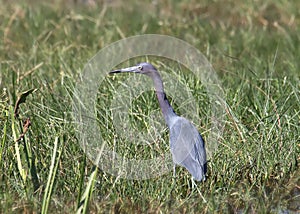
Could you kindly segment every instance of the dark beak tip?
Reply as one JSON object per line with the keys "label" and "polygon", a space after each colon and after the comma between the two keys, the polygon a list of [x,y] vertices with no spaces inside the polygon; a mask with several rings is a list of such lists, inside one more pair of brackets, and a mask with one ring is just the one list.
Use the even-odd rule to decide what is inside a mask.
{"label": "dark beak tip", "polygon": [[109,74],[121,73],[120,72],[122,71],[118,70],[113,70],[115,71],[110,71]]}

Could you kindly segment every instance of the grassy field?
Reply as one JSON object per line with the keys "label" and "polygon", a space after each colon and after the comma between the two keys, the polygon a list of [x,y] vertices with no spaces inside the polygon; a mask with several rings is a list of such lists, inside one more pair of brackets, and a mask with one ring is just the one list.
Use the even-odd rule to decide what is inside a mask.
{"label": "grassy field", "polygon": [[[219,1],[149,1],[145,3],[114,1],[105,1],[92,5],[57,0],[50,3],[37,3],[33,0],[10,3],[0,0],[0,133],[0,213],[72,213],[79,212],[102,213],[278,213],[286,211],[296,212],[300,210],[300,67],[300,1]],[[217,150],[209,160],[207,181],[198,185],[205,201],[195,189],[191,189],[190,175],[185,169],[178,167],[175,182],[171,171],[163,176],[145,180],[135,180],[121,179],[109,174],[94,166],[81,149],[72,115],[72,91],[84,66],[100,49],[122,38],[146,33],[170,35],[184,40],[199,49],[210,61],[217,73],[225,94],[224,131]],[[99,89],[97,107],[105,118],[99,117],[99,128],[108,144],[112,146],[116,134],[113,130],[106,106],[123,77],[107,77],[103,88]],[[194,82],[193,77],[182,72],[181,82],[190,86],[199,104],[201,124],[196,124],[206,140],[210,121],[207,95],[200,82]],[[155,93],[149,92],[136,102],[133,109],[146,117],[153,109],[159,111]],[[118,149],[126,155],[141,158],[168,151],[168,132],[163,134],[161,150],[154,152],[148,149],[133,151],[118,144]],[[171,73],[179,65],[162,59],[149,57],[159,68]],[[176,111],[180,111],[180,103],[174,103]],[[146,126],[143,122],[136,120],[137,125]],[[146,60],[140,57],[132,61]]]}

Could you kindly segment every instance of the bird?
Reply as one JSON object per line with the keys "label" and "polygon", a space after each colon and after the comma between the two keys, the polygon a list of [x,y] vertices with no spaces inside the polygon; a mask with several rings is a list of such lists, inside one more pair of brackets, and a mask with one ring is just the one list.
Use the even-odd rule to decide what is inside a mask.
{"label": "bird", "polygon": [[201,135],[197,129],[190,121],[183,117],[177,115],[171,105],[165,93],[162,79],[159,73],[155,67],[151,64],[147,62],[143,62],[134,66],[111,71],[110,70],[109,74],[123,73],[133,73],[142,74],[146,75],[152,79],[159,104],[167,126],[169,130],[169,136],[170,150],[172,155],[173,165],[173,175],[175,178],[176,169],[176,165],[186,168],[191,175],[193,180],[200,181],[205,181],[205,177],[207,172],[207,165],[205,143]]}

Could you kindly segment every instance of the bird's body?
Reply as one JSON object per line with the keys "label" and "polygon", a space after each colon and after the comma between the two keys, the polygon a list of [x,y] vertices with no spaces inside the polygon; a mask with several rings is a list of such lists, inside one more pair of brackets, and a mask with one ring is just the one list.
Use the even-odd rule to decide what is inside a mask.
{"label": "bird's body", "polygon": [[[176,116],[178,117],[173,125],[174,126],[169,127],[170,133],[170,147],[173,159],[173,163],[184,167],[190,172],[195,180],[200,181],[205,178],[206,170],[207,172],[206,161],[206,155],[204,142],[201,136],[198,131],[192,123],[186,119],[182,117]],[[176,131],[180,130],[179,135]]]}
{"label": "bird's body", "polygon": [[157,71],[151,64],[147,63],[141,63],[136,66],[131,67],[123,69],[113,71],[110,73],[131,72],[144,74],[152,78],[155,87],[156,93],[161,109],[170,132],[170,148],[172,155],[174,166],[174,173],[175,171],[175,166],[178,165],[185,167],[192,175],[195,180],[200,181],[205,179],[205,175],[207,171],[207,166],[205,145],[201,135],[196,128],[191,122],[184,118],[177,115],[174,111],[168,100],[164,91],[163,83],[159,73]]}

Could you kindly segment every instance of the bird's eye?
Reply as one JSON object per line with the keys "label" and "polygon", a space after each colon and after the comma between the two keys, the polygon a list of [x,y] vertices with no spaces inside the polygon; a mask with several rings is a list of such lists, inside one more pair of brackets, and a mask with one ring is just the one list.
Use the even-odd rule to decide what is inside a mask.
{"label": "bird's eye", "polygon": [[139,70],[143,70],[143,67],[142,66],[138,66],[138,67]]}

